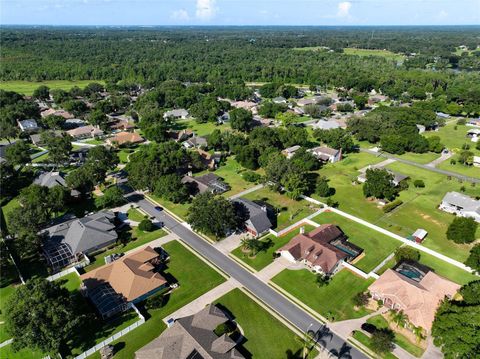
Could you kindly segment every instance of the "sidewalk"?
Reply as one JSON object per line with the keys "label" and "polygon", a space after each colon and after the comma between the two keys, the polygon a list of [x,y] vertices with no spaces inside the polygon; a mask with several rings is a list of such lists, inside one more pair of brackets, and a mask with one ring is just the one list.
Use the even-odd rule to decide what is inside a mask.
{"label": "sidewalk", "polygon": [[125,252],[125,254],[127,254],[138,251],[147,247],[148,246],[153,247],[151,248],[159,247],[171,241],[179,239],[177,235],[173,233],[170,233],[165,236],[159,238],[149,242]]}
{"label": "sidewalk", "polygon": [[166,323],[170,318],[176,319],[192,315],[198,312],[205,307],[232,290],[241,286],[239,282],[232,278],[230,278],[225,282],[214,288],[183,307],[172,313],[162,320]]}
{"label": "sidewalk", "polygon": [[272,278],[278,274],[282,271],[287,268],[291,270],[298,269],[302,269],[306,268],[302,265],[294,264],[290,262],[286,259],[282,257],[279,257],[270,264],[255,274],[258,278],[266,283]]}

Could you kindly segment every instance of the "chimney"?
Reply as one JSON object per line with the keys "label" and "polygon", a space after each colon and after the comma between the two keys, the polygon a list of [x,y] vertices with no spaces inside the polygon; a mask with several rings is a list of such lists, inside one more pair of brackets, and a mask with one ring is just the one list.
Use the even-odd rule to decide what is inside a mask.
{"label": "chimney", "polygon": [[192,177],[193,174],[192,171],[188,171],[190,172],[187,172],[187,176]]}
{"label": "chimney", "polygon": [[305,227],[303,226],[301,227],[300,228],[300,234],[304,234],[305,232]]}

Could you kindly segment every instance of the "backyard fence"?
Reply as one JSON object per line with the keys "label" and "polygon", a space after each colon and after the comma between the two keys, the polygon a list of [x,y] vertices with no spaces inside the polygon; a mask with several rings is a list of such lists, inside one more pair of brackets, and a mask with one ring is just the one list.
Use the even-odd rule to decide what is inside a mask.
{"label": "backyard fence", "polygon": [[78,272],[76,267],[71,267],[67,269],[52,275],[46,278],[49,281],[54,281],[67,275],[71,273],[75,273],[79,276],[80,276],[79,272]]}
{"label": "backyard fence", "polygon": [[140,319],[136,322],[127,327],[101,342],[79,355],[73,359],[84,359],[95,353],[100,350],[107,345],[111,343],[120,338],[134,329],[145,323],[145,318],[136,307],[134,304],[130,304],[130,307],[136,312]]}
{"label": "backyard fence", "polygon": [[[324,211],[323,209],[319,209],[319,210],[308,216],[289,226],[279,231],[278,232],[271,229],[269,229],[270,234],[271,234],[277,237],[280,237],[296,228],[306,224],[312,224],[311,218],[315,217]],[[314,226],[319,226],[315,222]]]}

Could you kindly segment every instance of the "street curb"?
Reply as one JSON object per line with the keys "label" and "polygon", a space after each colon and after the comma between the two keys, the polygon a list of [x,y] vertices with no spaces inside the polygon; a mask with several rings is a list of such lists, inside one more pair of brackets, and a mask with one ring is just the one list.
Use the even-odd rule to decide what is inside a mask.
{"label": "street curb", "polygon": [[248,270],[253,274],[256,274],[260,271],[257,271],[252,267],[245,263],[239,258],[229,252],[228,254],[228,258],[229,257],[240,265],[244,267],[244,268]]}
{"label": "street curb", "polygon": [[349,342],[353,344],[354,346],[365,354],[372,358],[376,358],[380,357],[376,355],[376,354],[363,344],[351,336],[350,335],[347,339],[347,342]]}

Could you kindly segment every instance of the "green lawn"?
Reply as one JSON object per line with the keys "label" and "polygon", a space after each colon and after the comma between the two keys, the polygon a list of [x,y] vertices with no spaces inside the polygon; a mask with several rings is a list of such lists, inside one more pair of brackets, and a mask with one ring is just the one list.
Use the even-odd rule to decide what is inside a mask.
{"label": "green lawn", "polygon": [[148,243],[167,234],[163,229],[158,229],[154,231],[150,232],[146,232],[140,231],[136,226],[130,231],[132,238],[126,245],[120,244],[109,250],[101,252],[89,257],[91,263],[83,269],[88,272],[105,264],[104,257],[116,253],[123,253]]}
{"label": "green lawn", "polygon": [[373,282],[373,279],[365,280],[344,269],[337,273],[328,285],[320,288],[316,283],[316,275],[305,268],[304,270],[284,270],[272,279],[272,281],[314,310],[324,316],[333,321],[337,321],[362,317],[369,312],[362,308],[355,312],[352,299],[357,293],[365,291],[369,285]]}
{"label": "green lawn", "polygon": [[[301,357],[302,345],[295,339],[296,335],[286,326],[239,289],[234,289],[216,301],[216,303],[224,307],[233,314],[235,320],[243,330],[246,340],[243,346],[251,355],[252,358],[260,359],[281,358],[291,358],[295,352],[298,355],[294,357]],[[318,354],[314,350],[307,358],[313,358]]]}
{"label": "green lawn", "polygon": [[440,157],[440,154],[435,153],[431,152],[423,153],[413,153],[409,152],[402,155],[397,155],[397,157],[407,160],[413,161],[422,164],[427,164]]}
{"label": "green lawn", "polygon": [[3,323],[5,318],[4,316],[6,303],[15,290],[15,288],[12,284],[7,286],[3,287],[0,288],[0,322],[3,324],[0,324],[0,343],[10,338],[10,335],[6,332],[5,328],[5,324]]}
{"label": "green lawn", "polygon": [[[353,338],[360,342],[368,348],[373,351],[371,348],[370,339],[367,335],[362,332],[358,331],[355,331],[353,335]],[[397,359],[397,357],[391,353],[387,353],[383,355],[380,355],[381,358],[388,359]]]}
{"label": "green lawn", "polygon": [[122,149],[118,151],[117,154],[119,158],[120,162],[121,163],[125,164],[128,163],[128,157],[132,152],[133,154],[134,150],[128,149]]}
{"label": "green lawn", "polygon": [[48,159],[49,155],[49,153],[46,153],[32,160],[32,163],[40,163],[44,162]]}
{"label": "green lawn", "polygon": [[466,137],[467,131],[473,128],[465,125],[457,125],[455,120],[440,128],[438,131],[430,131],[423,133],[427,137],[436,136],[440,137],[441,141],[449,150],[453,150],[455,152],[459,152],[464,144],[470,144],[470,151],[476,153],[476,155],[480,155],[480,151],[476,150],[475,147],[476,144]]}
{"label": "green lawn", "polygon": [[79,290],[81,282],[80,278],[77,274],[77,273],[73,272],[66,275],[56,280],[61,286],[65,288],[70,292],[74,292],[78,290]]}
{"label": "green lawn", "polygon": [[[411,354],[416,357],[421,357],[425,350],[411,342],[408,338],[401,334],[395,332],[395,337],[394,342],[399,346]],[[368,319],[366,322],[375,325],[379,329],[385,329],[390,327],[386,319],[382,315],[378,315]]]}
{"label": "green lawn", "polygon": [[50,81],[35,82],[25,81],[2,81],[0,84],[0,89],[10,91],[14,91],[28,96],[32,95],[34,90],[40,86],[44,85],[48,86],[51,90],[56,89],[70,90],[72,87],[77,86],[81,88],[85,87],[90,83],[95,82],[103,84],[105,81],[97,80],[78,80],[74,81],[60,80],[52,80]]}
{"label": "green lawn", "polygon": [[[228,197],[243,191],[256,185],[254,183],[248,182],[242,178],[242,173],[248,171],[243,167],[231,156],[226,160],[225,164],[221,165],[214,173],[224,179],[226,183],[230,185],[231,189],[223,194],[223,196]],[[262,172],[259,170],[255,172]]]}
{"label": "green lawn", "polygon": [[[468,166],[464,165],[457,161],[456,164],[451,164],[449,159],[436,166],[437,168],[454,172],[467,176],[472,177],[480,178],[480,168],[472,166]],[[459,160],[457,155],[452,158]]]}
{"label": "green lawn", "polygon": [[[116,350],[115,359],[133,359],[136,351],[160,335],[166,327],[162,319],[225,281],[223,277],[177,241],[166,243],[163,247],[170,255],[170,260],[166,273],[171,275],[179,282],[179,287],[173,291],[166,305],[160,309],[153,310],[149,310],[147,314],[147,321],[141,326],[117,340],[114,344]],[[98,351],[92,358],[100,358]]]}
{"label": "green lawn", "polygon": [[195,132],[199,136],[207,136],[216,129],[223,131],[230,128],[230,124],[222,124],[220,125],[216,123],[211,122],[203,123],[198,123],[192,119],[188,119],[184,120],[180,120],[176,121],[175,128],[178,129],[190,129]]}
{"label": "green lawn", "polygon": [[324,212],[312,219],[319,224],[333,224],[338,225],[347,236],[349,241],[363,249],[365,256],[357,262],[356,261],[355,266],[367,273],[374,269],[378,265],[390,254],[401,245],[401,242],[376,231],[356,222],[352,221],[333,212]]}
{"label": "green lawn", "polygon": [[17,352],[13,351],[11,344],[6,346],[2,347],[0,350],[0,357],[3,359],[37,359],[42,358],[46,355],[44,354],[43,354],[39,351],[34,351],[30,349],[23,349]]}
{"label": "green lawn", "polygon": [[[275,251],[287,243],[295,236],[299,233],[300,229],[295,229],[285,235],[280,237],[276,237],[270,234],[263,237],[261,239],[262,242],[267,243],[270,241],[271,245],[265,249],[256,254],[255,257],[251,257],[248,253],[244,253],[241,246],[233,250],[231,253],[256,270],[259,271],[274,261],[273,255]],[[310,225],[304,225],[305,231],[308,232],[314,229],[314,227]]]}
{"label": "green lawn", "polygon": [[368,56],[377,56],[385,58],[391,60],[399,61],[403,61],[405,58],[405,56],[401,54],[394,53],[390,51],[386,50],[371,49],[351,48],[344,48],[344,53],[348,55],[354,55],[363,57]]}
{"label": "green lawn", "polygon": [[138,210],[139,209],[132,208],[130,209],[129,209],[127,213],[128,215],[128,219],[133,221],[140,222],[145,218],[145,215]]}
{"label": "green lawn", "polygon": [[95,145],[100,145],[104,144],[104,141],[103,140],[95,139],[90,139],[81,141],[83,143]]}
{"label": "green lawn", "polygon": [[298,201],[290,199],[287,195],[276,192],[267,188],[263,188],[250,193],[243,197],[255,201],[264,201],[278,210],[276,227],[274,229],[278,231],[287,227],[297,222],[318,210],[320,208],[304,200],[300,200]]}

